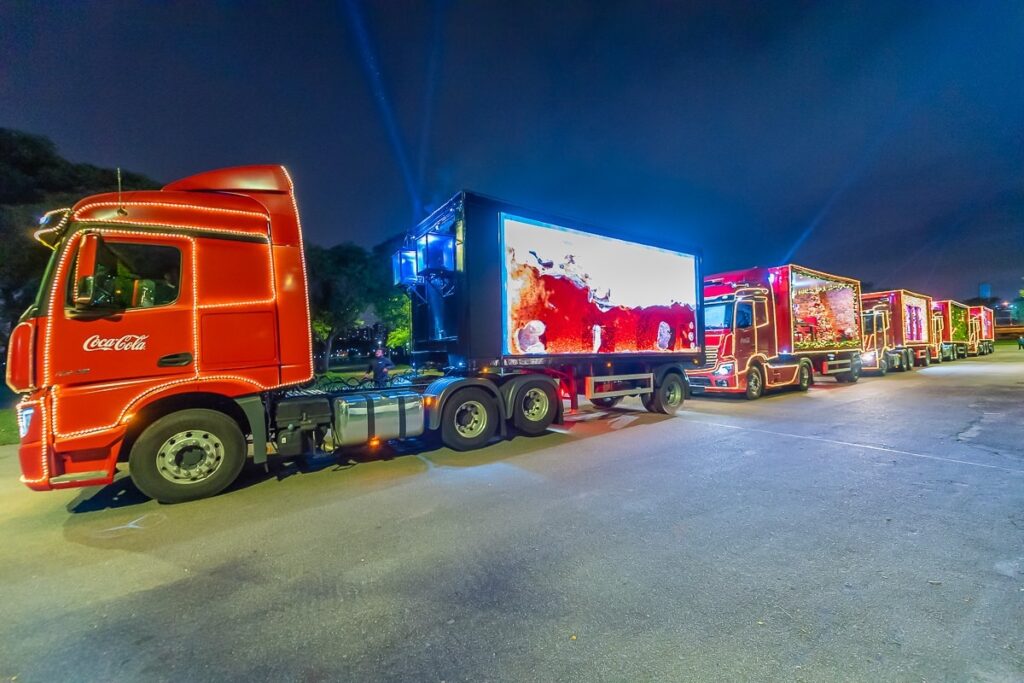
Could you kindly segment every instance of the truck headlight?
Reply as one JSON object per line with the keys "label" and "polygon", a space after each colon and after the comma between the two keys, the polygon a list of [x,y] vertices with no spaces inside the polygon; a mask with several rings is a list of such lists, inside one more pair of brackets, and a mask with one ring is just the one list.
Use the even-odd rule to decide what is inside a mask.
{"label": "truck headlight", "polygon": [[28,433],[35,411],[35,407],[27,407],[19,410],[17,415],[18,419],[19,437],[23,440]]}
{"label": "truck headlight", "polygon": [[733,363],[725,363],[715,370],[713,374],[717,376],[722,376],[727,375],[732,373],[733,369]]}
{"label": "truck headlight", "polygon": [[870,351],[862,354],[861,356],[862,362],[869,363],[869,364],[874,362],[876,357],[876,351]]}

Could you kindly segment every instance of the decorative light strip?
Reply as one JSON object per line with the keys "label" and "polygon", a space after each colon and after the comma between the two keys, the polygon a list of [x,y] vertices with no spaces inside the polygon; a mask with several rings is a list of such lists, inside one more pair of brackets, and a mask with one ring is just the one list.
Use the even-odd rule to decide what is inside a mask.
{"label": "decorative light strip", "polygon": [[89,209],[104,207],[122,208],[127,207],[153,207],[194,210],[231,215],[257,217],[265,221],[269,218],[265,212],[231,209],[192,204],[181,204],[166,202],[120,202],[109,201],[105,202],[92,202],[81,207],[74,213],[77,220],[83,212]]}
{"label": "decorative light strip", "polygon": [[213,228],[195,225],[165,223],[143,220],[138,221],[122,218],[112,219],[90,218],[75,218],[79,223],[95,223],[109,225],[121,225],[145,227],[150,226],[162,228],[203,232],[215,234],[228,234],[260,239],[264,241],[269,241],[267,235],[255,232],[226,228]]}
{"label": "decorative light strip", "polygon": [[56,251],[56,246],[48,244],[41,239],[42,236],[60,231],[65,227],[70,219],[72,209],[68,207],[45,212],[40,222],[52,215],[63,212],[63,216],[56,226],[38,229],[33,234],[34,239],[50,249]]}

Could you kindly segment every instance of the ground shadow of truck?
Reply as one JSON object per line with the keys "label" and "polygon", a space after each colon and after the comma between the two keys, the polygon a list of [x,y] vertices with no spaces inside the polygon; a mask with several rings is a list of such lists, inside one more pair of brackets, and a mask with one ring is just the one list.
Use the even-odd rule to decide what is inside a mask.
{"label": "ground shadow of truck", "polygon": [[[298,477],[321,477],[330,473],[359,472],[360,483],[376,487],[395,485],[435,468],[473,468],[516,459],[575,440],[590,439],[610,432],[655,424],[673,418],[627,407],[601,409],[586,405],[575,413],[567,415],[563,424],[553,426],[547,433],[534,437],[496,438],[490,447],[461,453],[444,447],[434,434],[419,438],[385,442],[376,447],[346,448],[341,453],[290,458],[272,458],[266,467],[250,463],[234,483],[214,499],[229,497],[263,484]],[[137,506],[153,502],[138,489],[125,472],[109,485],[82,489],[79,495],[66,505],[67,511],[76,515]],[[371,471],[368,465],[395,463],[402,466]]]}

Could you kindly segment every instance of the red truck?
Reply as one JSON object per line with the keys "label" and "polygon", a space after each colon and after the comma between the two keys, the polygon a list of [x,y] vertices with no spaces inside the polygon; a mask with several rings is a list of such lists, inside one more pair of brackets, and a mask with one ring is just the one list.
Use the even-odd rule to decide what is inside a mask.
{"label": "red truck", "polygon": [[932,360],[949,361],[966,357],[970,335],[970,320],[969,307],[954,300],[936,300],[932,302],[933,325],[938,329],[937,343],[931,348]]}
{"label": "red truck", "polygon": [[986,355],[994,352],[994,310],[984,306],[969,306],[970,325],[967,351],[967,355]]}
{"label": "red truck", "polygon": [[931,319],[932,298],[925,295],[902,289],[862,294],[862,308],[864,343],[861,357],[863,369],[884,375],[890,370],[910,371],[915,365],[930,365],[930,347],[932,338]]}
{"label": "red truck", "polygon": [[445,377],[395,381],[356,391],[311,385],[314,378],[310,318],[301,226],[291,178],[281,166],[250,166],[208,172],[174,182],[159,190],[94,196],[46,215],[35,237],[53,250],[36,298],[11,334],[6,383],[23,397],[18,406],[22,482],[36,490],[109,484],[123,459],[140,491],[165,503],[214,496],[236,479],[248,456],[262,464],[270,454],[296,456],[436,432],[447,446],[461,450],[482,446],[498,435],[543,433],[562,414],[564,396],[575,404],[579,392],[598,400],[638,394],[650,412],[675,413],[687,392],[685,369],[703,363],[698,254],[609,238],[569,221],[550,218],[468,193],[460,193],[408,234],[405,248],[395,255],[396,277],[414,297],[414,353],[447,366]]}
{"label": "red truck", "polygon": [[856,382],[861,373],[860,281],[792,265],[727,272],[706,277],[704,283],[707,365],[700,370],[688,372],[692,393],[742,393],[749,399],[758,399],[766,390],[790,386],[807,391],[815,373],[833,376],[839,382]]}

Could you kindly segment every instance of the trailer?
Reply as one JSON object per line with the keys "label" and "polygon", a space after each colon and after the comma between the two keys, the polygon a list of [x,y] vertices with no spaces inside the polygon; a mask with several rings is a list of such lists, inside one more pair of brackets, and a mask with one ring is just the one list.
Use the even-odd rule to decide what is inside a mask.
{"label": "trailer", "polygon": [[970,325],[967,355],[986,355],[994,352],[995,329],[994,320],[994,310],[984,306],[969,306]]}
{"label": "trailer", "polygon": [[931,297],[903,289],[862,294],[862,310],[864,342],[861,357],[863,370],[885,375],[889,370],[910,371],[915,365],[926,366],[931,362],[930,349],[932,338],[931,312],[932,302]]}
{"label": "trailer", "polygon": [[291,177],[280,166],[250,166],[208,172],[174,182],[159,190],[94,196],[47,215],[34,236],[53,251],[36,299],[11,334],[6,383],[23,397],[18,405],[22,481],[35,491],[110,484],[122,460],[140,491],[165,503],[213,496],[234,481],[248,458],[262,465],[273,455],[293,458],[436,433],[448,447],[465,451],[514,434],[539,435],[562,417],[564,397],[575,407],[581,393],[597,403],[638,395],[648,411],[674,414],[688,393],[686,370],[704,362],[699,252],[672,244],[640,244],[570,220],[544,215],[467,192],[460,193],[412,230],[393,260],[396,279],[413,297],[413,356],[443,369],[443,376],[396,376],[366,388],[315,382],[308,291],[301,228]]}
{"label": "trailer", "polygon": [[776,267],[761,267],[712,275],[704,279],[705,323],[708,362],[700,371],[688,373],[693,393],[726,393],[743,394],[749,399],[757,399],[767,390],[788,387],[806,391],[813,381],[815,374],[834,377],[838,383],[857,382],[861,372],[862,322],[860,312],[860,283],[856,280],[790,264]]}
{"label": "trailer", "polygon": [[938,329],[937,343],[932,347],[932,360],[948,361],[966,357],[970,335],[970,322],[969,307],[954,300],[934,300],[932,305],[933,323]]}

